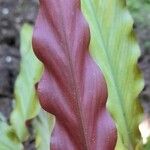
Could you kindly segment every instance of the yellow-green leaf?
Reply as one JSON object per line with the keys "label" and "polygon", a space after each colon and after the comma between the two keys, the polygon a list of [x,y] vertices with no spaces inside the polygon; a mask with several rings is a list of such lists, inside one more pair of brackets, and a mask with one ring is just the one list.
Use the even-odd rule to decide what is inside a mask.
{"label": "yellow-green leaf", "polygon": [[51,135],[54,125],[54,116],[53,116],[50,114],[49,114],[43,110],[41,108],[41,111],[38,116],[34,119],[33,124],[34,129],[35,133],[36,143],[36,149],[39,150],[49,150],[50,148],[50,139]]}
{"label": "yellow-green leaf", "polygon": [[125,0],[81,0],[81,4],[82,10],[90,26],[91,38],[90,46],[91,54],[101,68],[105,76],[107,83],[109,92],[108,103],[107,105],[109,110],[113,117],[116,122],[118,133],[118,139],[116,147],[116,150],[135,150],[139,146],[140,140],[140,136],[138,126],[141,117],[142,111],[141,107],[137,98],[139,94],[143,87],[143,80],[141,74],[137,65],[137,60],[140,55],[140,51],[132,28],[133,26],[133,21],[127,9]]}
{"label": "yellow-green leaf", "polygon": [[26,24],[22,27],[21,34],[21,49],[20,47],[21,55],[21,61],[20,72],[15,84],[15,92],[14,90],[15,98],[15,102],[14,109],[11,115],[11,123],[20,141],[25,141],[28,137],[28,131],[26,125],[26,121],[27,121],[33,118],[38,114],[40,110],[40,106],[37,97],[35,89],[35,84],[39,79],[41,75],[42,71],[42,65],[34,55],[31,42],[32,40],[32,28],[30,25]]}
{"label": "yellow-green leaf", "polygon": [[3,116],[0,114],[0,150],[23,150],[23,147],[22,143],[20,143],[15,134],[13,129],[7,124]]}

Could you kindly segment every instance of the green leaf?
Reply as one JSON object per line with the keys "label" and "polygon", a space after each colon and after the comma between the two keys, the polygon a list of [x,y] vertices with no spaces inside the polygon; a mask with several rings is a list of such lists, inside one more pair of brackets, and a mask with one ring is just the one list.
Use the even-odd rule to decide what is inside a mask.
{"label": "green leaf", "polygon": [[143,150],[150,150],[150,138],[148,138],[148,142],[143,146]]}
{"label": "green leaf", "polygon": [[2,117],[0,113],[0,150],[23,150],[23,146],[19,141],[16,136],[13,129],[7,124],[3,116]]}
{"label": "green leaf", "polygon": [[40,107],[35,90],[35,84],[39,79],[41,75],[42,71],[42,65],[37,59],[34,55],[31,42],[32,40],[32,28],[30,25],[26,24],[22,27],[21,34],[21,56],[22,56],[20,69],[21,69],[18,77],[15,84],[15,92],[14,90],[15,98],[15,106],[11,116],[11,123],[13,127],[13,128],[16,132],[17,136],[19,137],[20,141],[25,141],[28,137],[28,131],[26,125],[26,121],[27,121],[35,117],[39,113],[40,109]]}
{"label": "green leaf", "polygon": [[137,98],[139,94],[143,87],[143,80],[141,74],[137,65],[137,60],[140,55],[140,51],[132,28],[133,24],[133,21],[127,9],[125,0],[81,0],[81,6],[84,14],[90,27],[91,35],[91,42],[90,44],[91,54],[101,68],[105,76],[107,83],[109,92],[108,103],[107,105],[109,110],[113,117],[116,122],[118,133],[118,139],[116,147],[116,150],[135,150],[140,142],[140,136],[138,126],[142,113],[142,109]]}
{"label": "green leaf", "polygon": [[43,110],[42,109],[38,116],[34,119],[33,124],[34,129],[35,133],[36,141],[36,146],[37,150],[49,150],[50,148],[50,139],[51,135],[54,125],[54,117],[50,114],[49,114]]}

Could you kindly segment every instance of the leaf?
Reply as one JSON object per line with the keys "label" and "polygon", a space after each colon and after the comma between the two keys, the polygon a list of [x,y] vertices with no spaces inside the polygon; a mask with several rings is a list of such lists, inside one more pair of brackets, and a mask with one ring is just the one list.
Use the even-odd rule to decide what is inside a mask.
{"label": "leaf", "polygon": [[127,9],[126,5],[125,0],[81,0],[82,4],[82,10],[89,24],[91,33],[90,52],[93,57],[96,61],[104,73],[107,82],[108,88],[108,108],[116,122],[117,126],[118,134],[118,139],[117,143],[116,150],[135,150],[136,146],[140,140],[140,136],[138,128],[139,121],[142,114],[142,110],[137,98],[139,94],[143,87],[143,80],[141,74],[137,65],[137,60],[140,55],[140,51],[132,29],[133,21]]}
{"label": "leaf", "polygon": [[23,146],[22,145],[17,138],[13,130],[6,122],[3,116],[0,114],[0,150],[23,150]]}
{"label": "leaf", "polygon": [[144,145],[143,146],[143,150],[149,150],[150,148],[150,138],[148,138],[148,142]]}
{"label": "leaf", "polygon": [[15,98],[15,106],[13,111],[11,115],[11,123],[13,127],[13,128],[16,132],[17,136],[19,137],[20,141],[25,141],[28,137],[28,131],[26,125],[26,121],[27,121],[35,117],[39,113],[40,109],[40,107],[35,90],[34,84],[38,81],[42,72],[42,65],[34,55],[31,44],[32,34],[32,28],[30,25],[26,24],[22,27],[21,34],[21,57],[22,55],[21,64],[21,69],[18,77],[15,84],[15,92],[14,90]]}
{"label": "leaf", "polygon": [[45,69],[43,76],[37,88],[41,104],[44,109],[56,116],[56,124],[55,124],[51,139],[51,150],[113,150],[116,142],[116,133],[115,126],[106,110],[105,106],[107,97],[107,90],[104,78],[99,68],[91,58],[88,51],[90,36],[88,26],[84,19],[80,10],[80,0],[41,0],[40,9],[33,36],[33,47],[36,54],[40,60],[44,63]]}
{"label": "leaf", "polygon": [[36,149],[39,150],[49,150],[50,144],[50,139],[52,131],[54,124],[54,117],[43,110],[41,110],[39,114],[33,121],[33,126],[35,131],[36,143]]}

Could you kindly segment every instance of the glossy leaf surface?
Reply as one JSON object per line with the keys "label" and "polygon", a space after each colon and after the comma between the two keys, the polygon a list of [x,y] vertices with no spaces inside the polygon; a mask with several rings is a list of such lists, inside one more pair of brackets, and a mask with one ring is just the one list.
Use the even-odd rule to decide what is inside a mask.
{"label": "glossy leaf surface", "polygon": [[82,4],[82,9],[83,13],[87,20],[89,24],[91,33],[90,51],[93,57],[101,68],[105,75],[108,87],[109,98],[108,101],[108,108],[117,124],[118,138],[116,150],[135,150],[140,140],[140,136],[138,126],[142,111],[141,107],[137,98],[140,92],[143,87],[143,81],[138,67],[137,66],[137,60],[140,54],[139,48],[133,32],[133,21],[127,9],[125,0],[81,0]]}
{"label": "glossy leaf surface", "polygon": [[51,150],[113,150],[116,143],[116,133],[115,126],[106,110],[105,106],[107,98],[107,87],[103,76],[99,68],[91,58],[89,54],[89,47],[90,35],[88,26],[80,10],[80,0],[41,0],[39,13],[33,37],[33,44],[34,50],[39,59],[44,63],[45,69],[43,76],[37,88],[41,104],[44,109],[50,113],[54,114],[56,117],[56,124],[55,124],[51,139]]}
{"label": "glossy leaf surface", "polygon": [[30,25],[26,24],[22,27],[21,34],[21,49],[20,47],[21,55],[21,61],[20,72],[17,78],[15,85],[15,92],[14,90],[15,98],[15,106],[13,111],[11,115],[11,123],[20,141],[24,141],[27,140],[28,136],[28,131],[26,125],[26,121],[27,121],[33,118],[39,113],[40,109],[40,107],[38,99],[35,90],[35,84],[39,79],[41,75],[42,71],[42,65],[34,55],[31,42],[32,40],[32,28]]}

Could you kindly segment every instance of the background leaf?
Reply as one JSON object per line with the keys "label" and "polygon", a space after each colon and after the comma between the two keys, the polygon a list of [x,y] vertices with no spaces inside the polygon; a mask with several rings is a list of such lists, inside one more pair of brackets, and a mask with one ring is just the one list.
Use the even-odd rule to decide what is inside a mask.
{"label": "background leaf", "polygon": [[83,13],[85,16],[90,26],[91,36],[90,51],[93,57],[101,68],[105,75],[108,86],[109,93],[108,108],[116,122],[117,127],[118,131],[118,139],[116,149],[119,150],[134,150],[138,144],[140,140],[140,136],[138,126],[142,112],[142,110],[138,100],[137,99],[138,95],[143,87],[143,82],[140,71],[137,66],[137,60],[140,55],[140,51],[132,29],[133,21],[127,9],[125,0],[81,0]]}
{"label": "background leaf", "polygon": [[32,42],[32,28],[30,25],[26,24],[22,27],[21,34],[21,49],[20,47],[21,52],[21,56],[22,56],[19,76],[17,78],[15,85],[15,90],[14,95],[15,93],[15,107],[11,115],[11,123],[13,127],[13,128],[16,132],[17,136],[19,137],[20,141],[24,141],[28,138],[28,133],[26,125],[26,121],[27,121],[33,118],[38,114],[40,110],[40,106],[38,100],[35,90],[35,84],[39,79],[41,75],[42,71],[42,65],[33,54],[31,40]]}
{"label": "background leaf", "polygon": [[16,136],[13,129],[12,130],[11,126],[9,126],[2,115],[0,113],[0,150],[23,150],[23,146],[19,141]]}
{"label": "background leaf", "polygon": [[39,150],[48,150],[50,149],[50,145],[51,135],[54,124],[54,117],[43,110],[41,108],[41,110],[38,116],[33,120],[33,124],[36,140],[36,149]]}
{"label": "background leaf", "polygon": [[42,107],[47,111],[55,115],[56,117],[56,121],[51,139],[51,150],[100,150],[98,149],[107,150],[114,150],[116,142],[116,133],[115,126],[106,110],[105,106],[107,98],[107,87],[103,76],[99,68],[89,55],[89,43],[90,35],[88,26],[84,19],[80,10],[80,0],[41,0],[39,13],[33,36],[33,44],[34,50],[39,59],[44,63],[45,70],[42,78],[38,86],[38,93]]}
{"label": "background leaf", "polygon": [[150,148],[150,138],[149,138],[147,143],[143,146],[143,150],[149,150]]}

